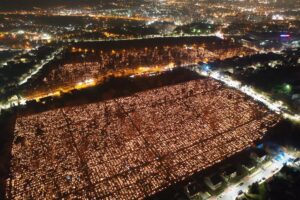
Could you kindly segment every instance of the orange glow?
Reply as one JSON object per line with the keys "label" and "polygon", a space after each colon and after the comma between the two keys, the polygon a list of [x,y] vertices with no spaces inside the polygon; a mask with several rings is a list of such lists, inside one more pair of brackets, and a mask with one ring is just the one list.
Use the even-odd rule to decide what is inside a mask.
{"label": "orange glow", "polygon": [[64,87],[61,86],[53,90],[54,91],[50,93],[44,92],[40,92],[36,94],[26,96],[26,101],[33,100],[33,99],[37,101],[38,101],[43,98],[52,96],[55,97],[60,96],[64,93],[67,93],[72,91],[76,89],[77,90],[85,89],[91,87],[102,84],[104,80],[112,76],[115,77],[128,77],[133,75],[140,76],[146,76],[149,74],[157,73],[158,74],[165,71],[169,70],[175,67],[175,64],[172,62],[166,65],[158,65],[149,67],[145,67],[143,66],[133,69],[129,68],[112,71],[109,71],[96,79],[88,79],[84,81],[81,81],[73,85],[64,86]]}

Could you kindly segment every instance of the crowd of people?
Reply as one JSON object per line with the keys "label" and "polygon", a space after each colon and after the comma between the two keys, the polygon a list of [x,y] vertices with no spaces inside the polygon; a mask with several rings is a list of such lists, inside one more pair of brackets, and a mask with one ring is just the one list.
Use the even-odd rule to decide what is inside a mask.
{"label": "crowd of people", "polygon": [[262,138],[267,130],[279,122],[279,117],[234,89],[227,88],[218,82],[211,79],[200,79],[137,93],[131,96],[90,104],[52,110],[28,116],[21,116],[17,118],[15,128],[15,137],[12,151],[11,174],[7,180],[6,195],[11,199],[142,199],[164,189],[170,185],[227,158],[253,144],[253,142]]}

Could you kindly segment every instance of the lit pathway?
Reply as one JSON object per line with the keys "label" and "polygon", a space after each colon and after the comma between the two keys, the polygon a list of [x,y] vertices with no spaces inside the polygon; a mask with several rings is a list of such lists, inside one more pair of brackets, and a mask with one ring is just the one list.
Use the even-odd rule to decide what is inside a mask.
{"label": "lit pathway", "polygon": [[[51,54],[46,59],[41,61],[41,63],[34,65],[33,68],[30,73],[27,74],[21,77],[18,84],[20,86],[26,83],[27,83],[27,81],[40,71],[45,65],[49,63],[54,59],[55,59],[57,55],[58,55],[62,52],[64,48],[62,47],[60,48],[59,48]],[[0,103],[0,115],[2,110],[5,110],[13,107],[19,105],[19,104],[24,105],[26,104],[26,99],[25,99],[21,97],[18,99],[12,99],[5,103]]]}
{"label": "lit pathway", "polygon": [[265,163],[261,166],[255,171],[251,174],[245,177],[238,182],[233,185],[231,185],[224,190],[221,194],[217,196],[213,196],[208,199],[213,200],[220,199],[225,200],[234,200],[239,195],[239,191],[246,192],[248,192],[248,187],[254,183],[257,182],[262,182],[273,176],[273,175],[277,173],[290,158],[294,159],[294,157],[287,153],[285,152],[273,157],[273,159]]}
{"label": "lit pathway", "polygon": [[63,48],[59,48],[51,54],[48,58],[44,60],[40,63],[35,65],[32,70],[31,73],[28,74],[23,77],[22,76],[18,84],[21,85],[25,84],[29,79],[40,71],[43,67],[54,59],[56,58],[56,56],[60,54],[63,50]]}
{"label": "lit pathway", "polygon": [[205,76],[213,78],[222,82],[226,85],[234,88],[246,94],[251,97],[255,100],[260,102],[267,106],[269,109],[283,116],[283,118],[288,119],[295,122],[300,123],[300,115],[298,114],[292,113],[292,112],[288,110],[287,106],[284,105],[283,102],[279,101],[275,101],[273,100],[268,96],[264,94],[256,92],[251,86],[248,86],[242,85],[242,83],[236,80],[233,80],[230,76],[222,75],[220,72],[216,71],[212,71],[206,70],[208,71],[201,70],[201,66],[198,66],[193,68],[197,73],[203,76]]}

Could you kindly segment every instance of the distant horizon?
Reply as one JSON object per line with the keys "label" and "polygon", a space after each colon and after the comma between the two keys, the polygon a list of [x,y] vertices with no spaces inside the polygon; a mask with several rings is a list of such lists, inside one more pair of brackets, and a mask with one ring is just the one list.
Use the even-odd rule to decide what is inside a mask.
{"label": "distant horizon", "polygon": [[0,10],[22,10],[22,9],[26,10],[30,10],[36,8],[34,7],[42,8],[55,7],[59,6],[74,7],[85,5],[93,5],[101,3],[109,2],[111,1],[103,0],[52,0],[48,1],[40,0],[2,0],[1,3]]}
{"label": "distant horizon", "polygon": [[[0,11],[4,11],[25,10],[31,10],[39,8],[43,9],[55,7],[60,7],[60,6],[68,8],[75,8],[85,6],[94,6],[98,5],[105,6],[110,6],[115,7],[114,2],[116,3],[121,2],[126,2],[126,4],[134,4],[138,5],[140,3],[150,2],[149,1],[139,0],[1,0],[0,7]],[[280,0],[276,1],[279,2],[281,6],[285,7],[286,6],[292,6],[297,3],[297,0]],[[220,2],[226,2],[226,0],[210,0],[209,3]],[[237,3],[240,1],[233,1],[227,0],[229,5],[230,4],[237,2]],[[190,0],[191,2],[195,2],[196,1]],[[154,2],[160,0],[153,0]],[[270,3],[275,3],[272,1],[270,1]]]}

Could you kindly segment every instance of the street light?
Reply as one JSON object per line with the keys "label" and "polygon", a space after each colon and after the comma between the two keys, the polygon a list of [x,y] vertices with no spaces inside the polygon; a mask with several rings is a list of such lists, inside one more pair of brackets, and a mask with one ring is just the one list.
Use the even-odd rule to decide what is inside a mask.
{"label": "street light", "polygon": [[283,91],[286,93],[290,93],[292,90],[292,86],[289,84],[285,83],[284,85],[283,83]]}

